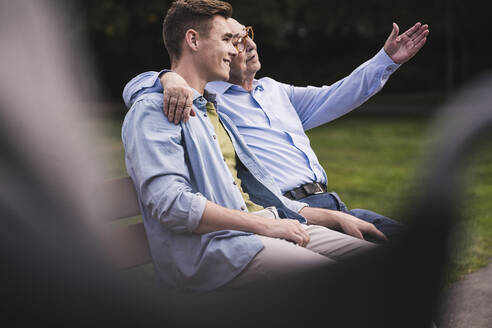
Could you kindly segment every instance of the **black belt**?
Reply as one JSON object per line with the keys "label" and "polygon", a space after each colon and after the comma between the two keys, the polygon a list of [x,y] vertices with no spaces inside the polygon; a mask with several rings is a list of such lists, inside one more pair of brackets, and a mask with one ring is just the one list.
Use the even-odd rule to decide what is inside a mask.
{"label": "black belt", "polygon": [[314,182],[316,183],[311,183],[305,184],[297,188],[295,188],[285,193],[284,192],[284,196],[290,199],[294,200],[298,200],[314,194],[319,194],[327,192],[327,188],[326,185],[320,183]]}

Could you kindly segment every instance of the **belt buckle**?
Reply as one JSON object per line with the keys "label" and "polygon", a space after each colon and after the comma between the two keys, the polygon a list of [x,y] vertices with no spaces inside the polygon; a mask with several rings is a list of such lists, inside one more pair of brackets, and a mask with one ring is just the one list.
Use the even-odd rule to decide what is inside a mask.
{"label": "belt buckle", "polygon": [[314,183],[315,187],[315,192],[314,190],[313,194],[320,194],[324,193],[324,191],[319,183]]}

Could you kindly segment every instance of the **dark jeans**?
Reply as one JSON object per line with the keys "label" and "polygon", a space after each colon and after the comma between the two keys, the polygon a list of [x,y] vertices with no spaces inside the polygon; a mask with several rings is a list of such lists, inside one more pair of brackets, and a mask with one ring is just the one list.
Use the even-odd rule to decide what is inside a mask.
{"label": "dark jeans", "polygon": [[[398,234],[402,233],[406,227],[405,225],[389,218],[369,210],[361,209],[355,209],[349,210],[340,198],[336,192],[328,192],[326,193],[311,195],[299,200],[301,202],[309,204],[309,206],[341,211],[352,215],[360,219],[373,224],[379,230],[384,233],[389,240],[394,240]],[[368,236],[363,236],[370,241],[376,241]]]}

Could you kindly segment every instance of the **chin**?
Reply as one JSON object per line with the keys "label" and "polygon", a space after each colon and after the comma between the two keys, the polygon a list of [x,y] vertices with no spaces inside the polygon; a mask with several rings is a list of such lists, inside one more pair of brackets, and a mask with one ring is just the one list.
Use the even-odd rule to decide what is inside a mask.
{"label": "chin", "polygon": [[248,71],[251,72],[257,72],[261,69],[261,65],[259,61],[258,61],[251,63],[249,66]]}
{"label": "chin", "polygon": [[221,74],[216,80],[224,81],[228,81],[229,79],[229,73],[225,74]]}

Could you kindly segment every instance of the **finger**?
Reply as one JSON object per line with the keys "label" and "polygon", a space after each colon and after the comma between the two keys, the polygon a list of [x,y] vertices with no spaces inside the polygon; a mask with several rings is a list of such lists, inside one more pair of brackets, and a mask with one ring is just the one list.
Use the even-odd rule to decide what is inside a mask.
{"label": "finger", "polygon": [[189,96],[188,95],[186,103],[186,107],[187,111],[189,108],[189,115],[192,116],[196,116],[196,114],[192,106],[192,98],[193,97]]}
{"label": "finger", "polygon": [[378,239],[379,240],[384,241],[388,241],[388,239],[384,233],[379,230],[378,230],[374,225],[370,227],[367,232],[368,234]]}
{"label": "finger", "polygon": [[360,230],[356,229],[355,229],[350,232],[350,235],[356,238],[364,240],[364,239],[363,235]]}
{"label": "finger", "polygon": [[414,48],[415,47],[419,44],[421,40],[427,37],[428,33],[428,31],[425,31],[419,35],[413,40],[414,44]]}
{"label": "finger", "polygon": [[422,23],[418,22],[416,24],[403,33],[404,34],[410,38],[411,38],[414,33],[420,28],[421,24]]}
{"label": "finger", "polygon": [[188,96],[186,96],[182,99],[184,100],[183,107],[183,122],[187,122],[189,119],[189,108],[187,106],[187,102]]}
{"label": "finger", "polygon": [[184,106],[183,113],[185,116],[185,120],[188,121],[190,117],[192,110],[193,112],[191,102],[188,100],[191,98],[187,97]]}
{"label": "finger", "polygon": [[193,104],[193,96],[191,95],[189,95],[187,99],[187,107],[190,107],[191,108],[190,115],[192,116],[196,116],[196,113],[192,106]]}
{"label": "finger", "polygon": [[348,225],[343,228],[343,231],[344,233],[356,238],[360,239],[364,239],[362,232],[357,228],[358,227]]}
{"label": "finger", "polygon": [[299,221],[294,221],[295,234],[296,234],[301,237],[301,241],[299,244],[300,246],[305,247],[306,247],[307,243],[309,242],[310,238],[309,234],[306,232],[303,226],[304,225],[301,225]]}
{"label": "finger", "polygon": [[175,116],[176,106],[177,101],[176,97],[172,96],[174,97],[170,97],[169,104],[168,114],[168,118],[169,122],[173,122]]}
{"label": "finger", "polygon": [[181,114],[183,120],[186,120],[186,114],[187,114],[185,110],[186,105],[186,101],[187,97],[186,95],[184,96],[180,96],[177,103],[177,110],[180,110],[182,114],[182,116]]}
{"label": "finger", "polygon": [[299,246],[303,245],[302,244],[302,239],[297,233],[293,232],[292,232],[291,236],[284,239],[295,244]]}
{"label": "finger", "polygon": [[168,93],[164,93],[163,104],[163,110],[166,117],[168,114],[169,101],[169,97]]}
{"label": "finger", "polygon": [[182,109],[177,106],[176,107],[174,120],[174,124],[179,124],[180,120],[181,122],[182,116]]}
{"label": "finger", "polygon": [[300,229],[300,233],[303,240],[303,242],[302,246],[305,247],[306,247],[310,240],[310,237],[308,233],[301,227]]}
{"label": "finger", "polygon": [[426,35],[428,34],[428,30],[427,25],[423,25],[414,33],[413,34],[411,38],[414,42],[418,42],[416,40],[422,37],[422,35]]}
{"label": "finger", "polygon": [[425,36],[418,44],[414,46],[416,48],[416,52],[420,50],[426,42],[427,38]]}
{"label": "finger", "polygon": [[399,28],[397,24],[394,21],[393,23],[392,30],[388,38],[390,40],[395,40],[397,37],[399,32]]}
{"label": "finger", "polygon": [[309,241],[309,237],[308,235],[304,235],[302,232],[297,231],[294,233],[296,237],[297,235],[298,240],[297,244],[302,247],[306,247],[306,246]]}

